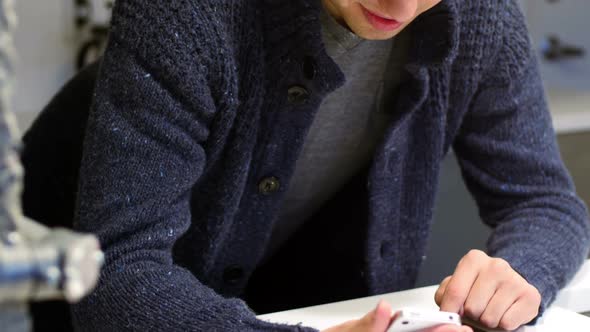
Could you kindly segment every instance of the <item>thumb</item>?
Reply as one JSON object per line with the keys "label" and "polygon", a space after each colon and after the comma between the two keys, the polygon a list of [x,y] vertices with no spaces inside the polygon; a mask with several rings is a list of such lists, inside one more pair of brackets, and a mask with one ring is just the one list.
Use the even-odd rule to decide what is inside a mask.
{"label": "thumb", "polygon": [[367,331],[376,332],[385,332],[389,326],[391,321],[392,311],[391,305],[382,300],[378,303],[377,307],[362,318],[363,325],[367,327]]}

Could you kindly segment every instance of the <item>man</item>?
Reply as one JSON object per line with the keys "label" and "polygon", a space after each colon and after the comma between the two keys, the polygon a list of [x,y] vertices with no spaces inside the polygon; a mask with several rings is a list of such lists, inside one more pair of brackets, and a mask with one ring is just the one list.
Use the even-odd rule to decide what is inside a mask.
{"label": "man", "polygon": [[[441,159],[453,147],[485,222],[494,228],[487,253],[471,251],[459,262],[453,275],[443,281],[435,297],[442,310],[457,312],[490,327],[512,329],[529,322],[547,307],[586,257],[590,240],[586,207],[575,195],[573,185],[560,159],[526,27],[515,0],[357,0],[165,1],[119,0],[115,6],[109,46],[99,68],[85,133],[77,196],[76,228],[99,235],[107,261],[97,290],[73,309],[75,327],[85,331],[122,330],[285,331],[312,330],[304,327],[272,324],[257,320],[251,309],[260,313],[412,288],[426,244]],[[365,317],[333,327],[328,331],[385,331],[391,320],[390,304],[382,303]],[[50,120],[38,120],[28,137],[32,146],[42,138]],[[69,87],[56,100],[66,100],[74,87]],[[443,326],[436,331],[458,331],[462,328]]]}

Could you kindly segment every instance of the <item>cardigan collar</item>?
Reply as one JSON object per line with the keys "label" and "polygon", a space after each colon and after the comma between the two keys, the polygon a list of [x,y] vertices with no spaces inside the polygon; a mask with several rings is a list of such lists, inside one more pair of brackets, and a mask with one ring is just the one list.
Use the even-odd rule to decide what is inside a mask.
{"label": "cardigan collar", "polygon": [[[320,14],[322,5],[320,0],[261,0],[266,43],[270,50],[284,54],[297,51],[310,53],[322,47],[321,36]],[[450,63],[455,59],[458,50],[460,17],[457,7],[456,0],[443,0],[442,2],[418,17],[406,29],[410,29],[412,41],[410,45],[408,60],[410,65],[414,65],[430,67],[435,67]]]}
{"label": "cardigan collar", "polygon": [[421,15],[408,27],[410,30],[412,41],[408,57],[409,63],[429,67],[434,67],[452,63],[456,57],[458,53],[460,18],[455,0],[443,0],[443,1],[425,13]]}

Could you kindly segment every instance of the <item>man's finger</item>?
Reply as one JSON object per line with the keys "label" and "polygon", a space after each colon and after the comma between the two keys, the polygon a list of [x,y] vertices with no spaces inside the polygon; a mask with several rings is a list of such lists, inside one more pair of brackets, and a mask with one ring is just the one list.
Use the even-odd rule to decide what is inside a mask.
{"label": "man's finger", "polygon": [[446,325],[441,325],[425,331],[428,332],[473,332],[473,331],[470,327],[466,326]]}
{"label": "man's finger", "polygon": [[382,300],[378,304],[376,308],[371,312],[361,319],[366,327],[367,331],[375,332],[379,332],[386,331],[390,324],[391,320],[392,313],[392,309],[390,304]]}
{"label": "man's finger", "polygon": [[525,301],[517,301],[510,307],[502,317],[498,325],[499,328],[511,331],[516,329],[520,326],[528,322],[523,319],[527,312],[527,308],[525,303],[522,303]]}
{"label": "man's finger", "polygon": [[496,276],[488,273],[480,273],[470,290],[464,305],[464,312],[468,317],[478,321],[494,295],[498,286],[498,282]]}
{"label": "man's finger", "polygon": [[461,259],[456,268],[446,288],[440,307],[442,311],[454,312],[458,313],[463,306],[472,287],[479,273],[481,262],[488,258],[486,254],[478,250],[471,250],[468,254]]}
{"label": "man's finger", "polygon": [[449,282],[451,278],[451,276],[448,276],[441,282],[436,292],[435,293],[435,303],[440,306],[440,305],[442,301],[443,295]]}
{"label": "man's finger", "polygon": [[533,296],[526,296],[527,294],[520,297],[506,312],[501,319],[499,325],[500,328],[508,330],[514,330],[520,326],[529,322],[537,316],[539,311],[539,307],[538,303],[541,302]]}
{"label": "man's finger", "polygon": [[485,310],[481,316],[479,321],[487,327],[494,328],[498,327],[501,319],[511,306],[515,303],[518,298],[518,289],[514,289],[513,287],[500,287],[496,292],[488,304]]}
{"label": "man's finger", "polygon": [[380,332],[386,331],[391,322],[392,308],[386,301],[380,301],[375,309],[374,309],[361,318],[348,321],[332,327],[322,330],[322,332],[357,331]]}

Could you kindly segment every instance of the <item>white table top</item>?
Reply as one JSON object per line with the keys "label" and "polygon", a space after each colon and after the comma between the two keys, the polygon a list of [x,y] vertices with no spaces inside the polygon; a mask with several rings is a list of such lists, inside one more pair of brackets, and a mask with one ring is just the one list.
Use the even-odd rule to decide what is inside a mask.
{"label": "white table top", "polygon": [[[338,324],[351,319],[359,318],[375,307],[379,300],[383,299],[392,304],[394,310],[403,307],[415,307],[438,310],[433,297],[438,286],[430,286],[410,290],[323,305],[292,310],[259,316],[260,319],[280,323],[297,324],[301,323],[305,326],[313,327],[321,330]],[[569,286],[563,290],[553,306],[549,308],[536,326],[528,326],[520,328],[517,332],[590,332],[590,318],[576,313],[572,310],[588,311],[590,307],[590,299],[587,295],[590,288],[590,262],[586,263]],[[569,306],[566,310],[561,305]]]}

